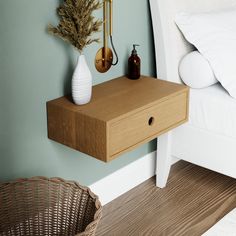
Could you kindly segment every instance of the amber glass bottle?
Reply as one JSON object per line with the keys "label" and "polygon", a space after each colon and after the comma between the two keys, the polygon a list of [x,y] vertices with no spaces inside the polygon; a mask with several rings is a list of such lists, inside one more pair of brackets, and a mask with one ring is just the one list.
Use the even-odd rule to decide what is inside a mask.
{"label": "amber glass bottle", "polygon": [[128,78],[134,80],[136,80],[140,78],[140,71],[141,61],[138,55],[137,54],[136,46],[140,46],[135,44],[134,43],[132,53],[128,60]]}

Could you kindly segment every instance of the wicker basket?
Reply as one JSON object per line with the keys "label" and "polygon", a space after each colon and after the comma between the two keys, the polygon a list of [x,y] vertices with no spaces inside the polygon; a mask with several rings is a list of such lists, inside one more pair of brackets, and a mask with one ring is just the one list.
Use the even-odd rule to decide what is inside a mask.
{"label": "wicker basket", "polygon": [[87,236],[95,235],[95,231],[101,216],[102,208],[97,196],[92,193],[89,188],[81,186],[77,183],[72,181],[68,181],[58,178],[53,178],[49,179],[44,177],[35,177],[28,179],[18,179],[15,181],[4,183],[0,183],[0,236],[6,236],[10,235],[19,236],[17,235],[32,236],[49,236],[53,235],[70,236],[70,235]]}

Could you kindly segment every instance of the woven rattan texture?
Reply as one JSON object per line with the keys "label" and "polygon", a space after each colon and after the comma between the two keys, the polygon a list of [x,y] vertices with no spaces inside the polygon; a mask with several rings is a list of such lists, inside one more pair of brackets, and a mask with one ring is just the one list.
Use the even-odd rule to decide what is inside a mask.
{"label": "woven rattan texture", "polygon": [[0,183],[0,236],[43,236],[50,235],[70,236],[74,235],[83,236],[90,236],[94,235],[99,221],[101,217],[102,208],[97,196],[92,193],[89,188],[81,186],[77,183],[72,181],[68,181],[58,178],[53,178],[49,179],[44,177],[35,177],[28,179],[18,179],[15,181],[4,183]]}

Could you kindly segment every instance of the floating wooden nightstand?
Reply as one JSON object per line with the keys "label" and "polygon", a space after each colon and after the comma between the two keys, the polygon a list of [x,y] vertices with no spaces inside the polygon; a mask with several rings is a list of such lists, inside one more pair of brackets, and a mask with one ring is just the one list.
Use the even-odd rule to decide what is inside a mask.
{"label": "floating wooden nightstand", "polygon": [[47,102],[48,128],[48,137],[53,140],[90,155],[100,160],[107,162],[113,159],[121,154],[133,149],[138,146],[149,141],[187,121],[188,117],[188,102],[189,90],[187,86],[182,85],[160,80],[149,77],[142,76],[139,80],[130,80],[125,77],[117,78],[93,87],[93,96],[91,102],[83,106],[74,105],[70,96],[62,97],[52,101]]}

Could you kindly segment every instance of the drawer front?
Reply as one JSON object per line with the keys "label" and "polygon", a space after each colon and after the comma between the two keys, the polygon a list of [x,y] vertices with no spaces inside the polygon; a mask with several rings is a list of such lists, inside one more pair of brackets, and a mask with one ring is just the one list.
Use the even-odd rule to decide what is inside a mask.
{"label": "drawer front", "polygon": [[130,116],[120,120],[111,124],[109,131],[109,146],[110,156],[116,155],[121,152],[133,146],[137,145],[143,141],[164,132],[166,130],[177,125],[179,123],[187,119],[187,93],[185,92],[153,106]]}

